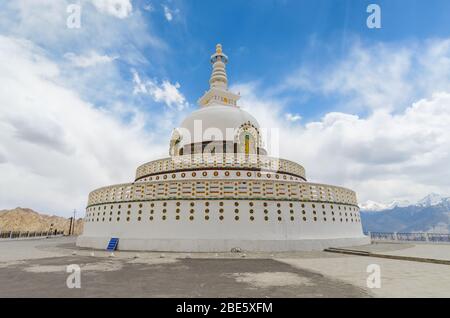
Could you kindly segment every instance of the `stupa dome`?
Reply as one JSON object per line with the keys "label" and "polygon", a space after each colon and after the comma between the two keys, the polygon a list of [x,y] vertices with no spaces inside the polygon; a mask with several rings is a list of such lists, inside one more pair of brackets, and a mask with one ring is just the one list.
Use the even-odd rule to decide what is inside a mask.
{"label": "stupa dome", "polygon": [[195,143],[214,140],[233,141],[237,132],[238,132],[241,127],[249,125],[259,130],[259,125],[256,119],[246,111],[238,107],[232,106],[228,106],[217,104],[213,104],[207,107],[203,107],[193,112],[182,121],[179,130],[182,136],[182,144]]}

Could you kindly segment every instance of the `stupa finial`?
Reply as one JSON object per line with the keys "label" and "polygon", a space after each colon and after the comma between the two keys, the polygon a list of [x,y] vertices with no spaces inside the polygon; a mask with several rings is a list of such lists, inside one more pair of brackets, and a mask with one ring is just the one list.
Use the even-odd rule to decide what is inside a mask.
{"label": "stupa finial", "polygon": [[222,52],[222,45],[217,43],[216,48],[216,52],[212,55],[210,60],[213,67],[212,74],[209,82],[211,88],[215,87],[227,90],[227,77],[225,67],[228,61],[228,57]]}
{"label": "stupa finial", "polygon": [[228,57],[223,53],[221,44],[216,44],[215,53],[211,56],[210,61],[212,65],[212,73],[209,81],[210,85],[210,89],[200,98],[198,102],[202,107],[216,105],[220,105],[233,106],[237,107],[237,102],[240,96],[228,90],[228,82],[225,67],[228,61]]}
{"label": "stupa finial", "polygon": [[217,44],[216,47],[216,52],[217,54],[221,54],[222,52],[222,45],[221,44]]}

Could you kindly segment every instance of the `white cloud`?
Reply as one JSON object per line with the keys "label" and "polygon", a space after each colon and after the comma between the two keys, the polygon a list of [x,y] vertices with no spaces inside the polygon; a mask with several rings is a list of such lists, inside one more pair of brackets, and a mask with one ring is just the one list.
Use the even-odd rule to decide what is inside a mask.
{"label": "white cloud", "polygon": [[[0,12],[0,120],[0,208],[23,206],[46,212],[68,216],[73,208],[84,211],[88,193],[97,187],[115,183],[132,181],[135,167],[144,162],[167,155],[170,132],[184,112],[165,110],[151,111],[152,101],[143,99],[132,94],[133,82],[121,72],[119,63],[111,63],[120,52],[121,62],[137,67],[150,64],[141,51],[152,54],[166,49],[165,43],[150,31],[141,14],[133,14],[119,22],[88,4],[92,0],[82,0],[82,28],[70,30],[66,27],[66,8],[71,0],[39,0],[30,5],[28,0],[18,0],[4,3]],[[169,92],[176,84],[158,85],[167,96],[156,91],[154,96],[174,106],[178,98]],[[72,52],[84,52],[77,55]]]}
{"label": "white cloud", "polygon": [[92,0],[93,5],[96,7],[99,12],[105,13],[118,18],[123,19],[128,17],[132,12],[132,5],[130,0]]}
{"label": "white cloud", "polygon": [[[91,3],[92,0],[81,0],[82,9],[81,14],[81,27],[77,29],[69,29],[66,24],[69,14],[65,11],[68,5],[75,2],[71,0],[34,0],[30,6],[30,0],[16,0],[4,2],[0,11],[0,33],[10,36],[26,38],[54,54],[63,54],[67,52],[82,52],[94,49],[103,52],[111,52],[120,51],[121,58],[126,60],[128,56],[139,56],[141,51],[151,48],[166,50],[167,46],[163,40],[155,35],[154,31],[148,27],[148,20],[142,14],[129,14],[126,19],[111,19],[111,15],[107,11],[115,2],[102,1],[97,3],[101,9]],[[128,1],[123,1],[122,9],[127,7]],[[123,13],[117,12],[122,17]]]}
{"label": "white cloud", "polygon": [[165,17],[167,21],[171,22],[174,18],[175,15],[179,14],[179,9],[172,9],[168,7],[169,6],[163,4],[162,6],[163,8],[164,13],[164,17]]}
{"label": "white cloud", "polygon": [[[241,101],[259,120],[262,127],[279,129],[280,143],[278,147],[281,155],[304,165],[310,180],[347,186],[357,191],[360,201],[373,200],[381,202],[389,202],[393,200],[408,200],[413,202],[431,192],[450,193],[450,78],[450,39],[443,39],[392,46],[377,44],[366,47],[356,43],[348,56],[329,65],[313,67],[306,65],[288,76],[283,86],[272,90],[253,84],[240,85],[234,89],[241,92]],[[313,93],[323,99],[330,97],[329,108],[342,110],[326,113],[318,120],[308,121],[302,118],[303,124],[286,125],[286,109],[292,111],[292,106],[287,105],[286,94],[292,91],[297,95],[306,92]],[[364,115],[356,115],[360,109]],[[262,93],[271,91],[271,95]],[[307,101],[302,107],[308,106]]]}
{"label": "white cloud", "polygon": [[74,66],[78,67],[85,68],[97,65],[98,64],[102,64],[109,63],[113,61],[119,57],[115,56],[101,55],[94,51],[92,51],[85,55],[77,55],[71,52],[65,54],[64,57],[70,61]]}
{"label": "white cloud", "polygon": [[366,110],[373,111],[383,109],[389,111],[403,110],[416,100],[424,96],[428,96],[437,91],[450,91],[450,79],[448,75],[450,71],[450,39],[436,39],[417,43],[397,44],[381,44],[365,45],[361,43],[354,43],[346,57],[335,61],[330,58],[332,62],[325,66],[319,65],[305,65],[301,67],[287,78],[280,90],[300,90],[321,96],[330,97],[339,102],[339,109],[345,108],[350,111],[357,111]]}
{"label": "white cloud", "polygon": [[295,122],[301,120],[302,117],[298,114],[286,113],[285,116],[286,120],[291,122]]}
{"label": "white cloud", "polygon": [[116,112],[114,108],[100,109],[81,99],[76,92],[58,84],[60,71],[59,66],[47,58],[41,48],[35,46],[32,42],[0,36],[0,106],[0,152],[2,159],[0,165],[0,204],[3,208],[23,206],[61,215],[69,215],[72,208],[84,211],[88,193],[96,187],[119,182],[128,182],[132,180],[136,166],[159,155],[166,154],[167,143],[148,131],[140,123],[145,115],[134,109],[136,120],[122,121],[122,114]]}
{"label": "white cloud", "polygon": [[142,81],[139,75],[136,71],[133,71],[133,80],[135,85],[134,90],[134,94],[146,94],[151,96],[154,101],[163,103],[170,108],[176,107],[176,109],[181,110],[188,107],[188,104],[183,94],[179,91],[180,85],[178,82],[172,84],[165,79],[160,85],[154,80],[149,79],[145,81]]}
{"label": "white cloud", "polygon": [[148,4],[144,4],[143,7],[144,10],[149,12],[153,12],[155,10],[154,6],[150,3],[146,3]]}
{"label": "white cloud", "polygon": [[304,164],[308,180],[346,186],[356,191],[360,202],[371,200],[389,202],[395,199],[414,201],[431,192],[450,193],[450,106],[450,92],[438,92],[427,98],[419,100],[402,111],[394,113],[378,111],[364,118],[355,115],[338,112],[329,113],[319,120],[299,125],[285,125],[284,105],[275,98],[263,97],[256,85],[237,85],[233,89],[241,92],[241,105],[255,115],[262,128],[279,128],[279,145],[272,145],[273,150],[279,148],[280,153],[271,153]]}
{"label": "white cloud", "polygon": [[167,21],[172,21],[173,17],[171,10],[165,5],[163,5],[164,13],[164,15]]}

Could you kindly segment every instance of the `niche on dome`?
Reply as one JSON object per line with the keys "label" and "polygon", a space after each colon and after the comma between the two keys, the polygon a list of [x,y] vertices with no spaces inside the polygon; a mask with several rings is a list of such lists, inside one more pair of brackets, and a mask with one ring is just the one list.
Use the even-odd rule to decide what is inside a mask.
{"label": "niche on dome", "polygon": [[170,141],[169,155],[172,156],[176,156],[180,155],[180,143],[182,139],[182,137],[178,130],[174,128]]}
{"label": "niche on dome", "polygon": [[249,121],[240,126],[237,130],[235,136],[236,152],[243,153],[247,155],[252,154],[257,154],[260,143],[260,135],[258,129],[253,125]]}

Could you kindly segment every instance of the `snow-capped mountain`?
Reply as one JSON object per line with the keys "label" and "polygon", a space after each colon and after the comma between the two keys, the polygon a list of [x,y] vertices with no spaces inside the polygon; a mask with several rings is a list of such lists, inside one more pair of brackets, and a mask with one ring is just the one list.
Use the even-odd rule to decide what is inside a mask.
{"label": "snow-capped mountain", "polygon": [[422,199],[417,202],[416,205],[427,207],[440,204],[448,199],[450,199],[449,197],[445,197],[435,193],[431,193]]}
{"label": "snow-capped mountain", "polygon": [[379,203],[371,200],[369,200],[364,203],[360,203],[359,206],[362,211],[377,211],[384,210],[386,209],[388,205],[386,204]]}
{"label": "snow-capped mountain", "polygon": [[359,204],[360,209],[363,211],[371,211],[371,212],[387,210],[399,207],[417,206],[426,207],[432,206],[447,202],[450,202],[450,197],[440,195],[435,193],[431,193],[415,203],[411,203],[406,200],[395,200],[389,203],[381,203],[369,200],[364,203]]}
{"label": "snow-capped mountain", "polygon": [[372,211],[372,212],[385,210],[392,209],[396,207],[405,207],[410,205],[410,202],[406,200],[395,200],[391,202],[386,204],[380,203],[373,201],[369,200],[364,203],[359,204],[360,209],[363,211]]}
{"label": "snow-capped mountain", "polygon": [[450,233],[450,197],[432,193],[413,204],[409,204],[405,201],[394,201],[388,204],[383,204],[372,201],[368,201],[360,205],[363,227],[365,231],[386,232],[431,232]]}

